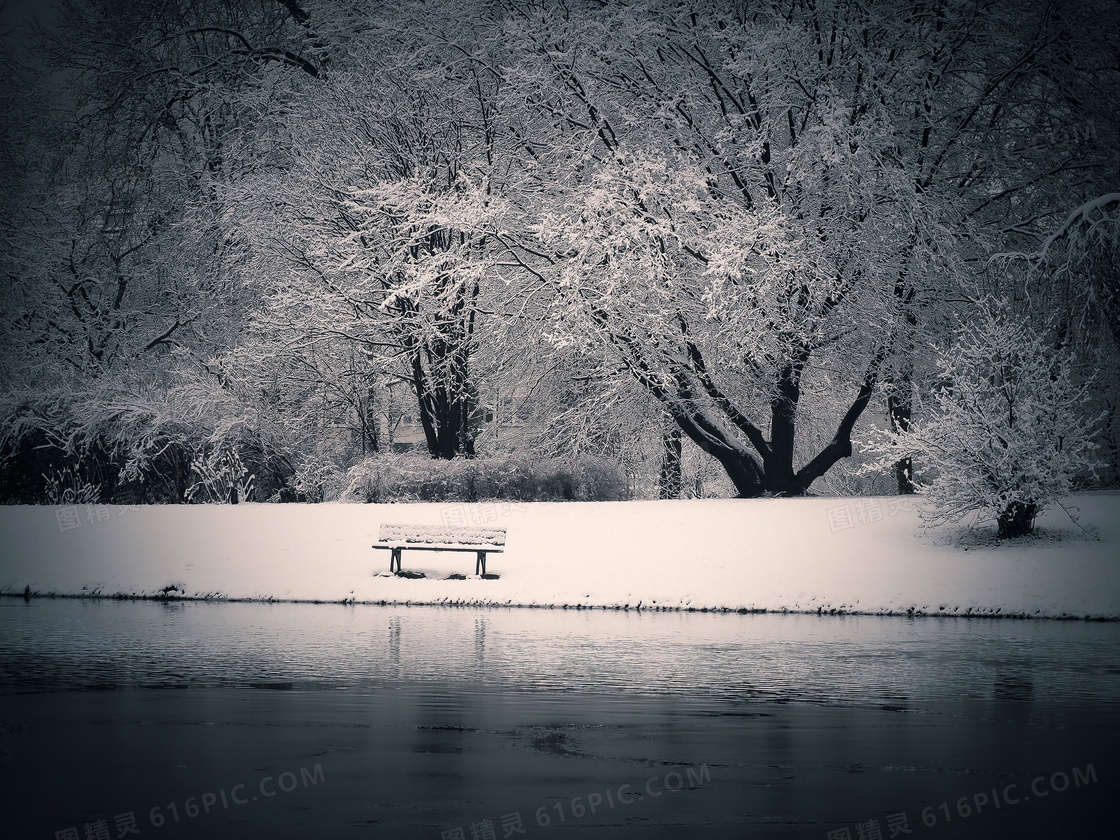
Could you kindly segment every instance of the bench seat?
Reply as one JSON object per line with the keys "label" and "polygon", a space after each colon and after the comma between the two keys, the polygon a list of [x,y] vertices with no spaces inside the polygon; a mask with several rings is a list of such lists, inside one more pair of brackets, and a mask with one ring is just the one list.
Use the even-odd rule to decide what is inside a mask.
{"label": "bench seat", "polygon": [[476,556],[476,574],[486,575],[486,555],[493,553],[503,553],[507,531],[500,528],[460,528],[404,524],[383,524],[380,529],[378,542],[372,548],[390,550],[390,572],[401,572],[401,554],[405,548],[426,551],[457,551],[474,552]]}

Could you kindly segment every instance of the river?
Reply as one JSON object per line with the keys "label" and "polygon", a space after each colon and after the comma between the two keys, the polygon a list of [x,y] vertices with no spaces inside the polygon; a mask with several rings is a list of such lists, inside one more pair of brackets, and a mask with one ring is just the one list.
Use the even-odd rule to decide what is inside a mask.
{"label": "river", "polygon": [[397,838],[481,840],[515,838],[812,838],[822,840],[1110,836],[1120,784],[1120,623],[984,619],[455,608],[0,598],[0,760],[8,836],[23,838]]}

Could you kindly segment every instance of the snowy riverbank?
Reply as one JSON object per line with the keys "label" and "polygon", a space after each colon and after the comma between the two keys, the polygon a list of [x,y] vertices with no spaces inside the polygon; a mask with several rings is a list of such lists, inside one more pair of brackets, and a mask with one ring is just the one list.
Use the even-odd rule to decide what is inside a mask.
{"label": "snowy riverbank", "polygon": [[[750,610],[887,614],[953,614],[1120,619],[1120,493],[1076,495],[1081,527],[1101,537],[1094,541],[1058,508],[1039,519],[1040,534],[1024,543],[1000,544],[987,538],[989,530],[963,535],[958,528],[922,531],[912,503],[900,498],[505,504],[313,505],[0,507],[0,592],[66,595],[180,596],[243,599],[662,609]],[[404,569],[425,572],[426,580],[388,576],[388,553],[371,548],[384,521],[508,528],[507,552],[490,556],[489,569],[499,580],[446,580],[449,574],[474,572],[474,554],[404,552]]]}

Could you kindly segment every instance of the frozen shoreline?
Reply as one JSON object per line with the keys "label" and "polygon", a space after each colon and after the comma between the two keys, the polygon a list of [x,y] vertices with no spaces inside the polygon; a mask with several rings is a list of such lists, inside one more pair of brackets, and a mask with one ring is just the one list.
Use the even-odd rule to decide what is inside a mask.
{"label": "frozen shoreline", "polygon": [[[1075,495],[1081,529],[1058,508],[1040,518],[1038,537],[1011,545],[949,529],[922,531],[909,500],[892,497],[681,501],[677,502],[318,505],[0,507],[0,594],[43,596],[418,605],[931,616],[957,616],[1120,620],[1120,493]],[[383,522],[507,528],[507,552],[490,556],[489,569],[499,580],[445,578],[473,571],[474,554],[404,552],[404,568],[425,573],[424,580],[388,576],[387,553],[370,548]]]}
{"label": "frozen shoreline", "polygon": [[1120,621],[1120,615],[1102,615],[1065,613],[1057,614],[972,610],[927,612],[919,609],[902,612],[852,610],[844,608],[818,608],[814,610],[715,607],[649,606],[512,603],[483,600],[394,601],[390,600],[328,600],[297,598],[231,597],[220,595],[109,594],[96,593],[67,594],[34,592],[28,596],[18,591],[0,590],[0,598],[35,600],[135,601],[166,603],[301,604],[351,606],[434,607],[476,609],[552,610],[660,612],[755,615],[811,615],[949,619],[989,619],[1107,622]]}

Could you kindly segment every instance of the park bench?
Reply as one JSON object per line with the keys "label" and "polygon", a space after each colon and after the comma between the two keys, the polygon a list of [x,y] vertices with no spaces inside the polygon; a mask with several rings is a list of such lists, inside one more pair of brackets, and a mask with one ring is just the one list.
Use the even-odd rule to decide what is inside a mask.
{"label": "park bench", "polygon": [[372,548],[390,550],[390,572],[401,572],[401,555],[404,549],[431,551],[459,551],[476,553],[476,574],[486,575],[486,554],[504,552],[506,530],[501,528],[461,528],[404,524],[383,524],[380,529],[379,539]]}

